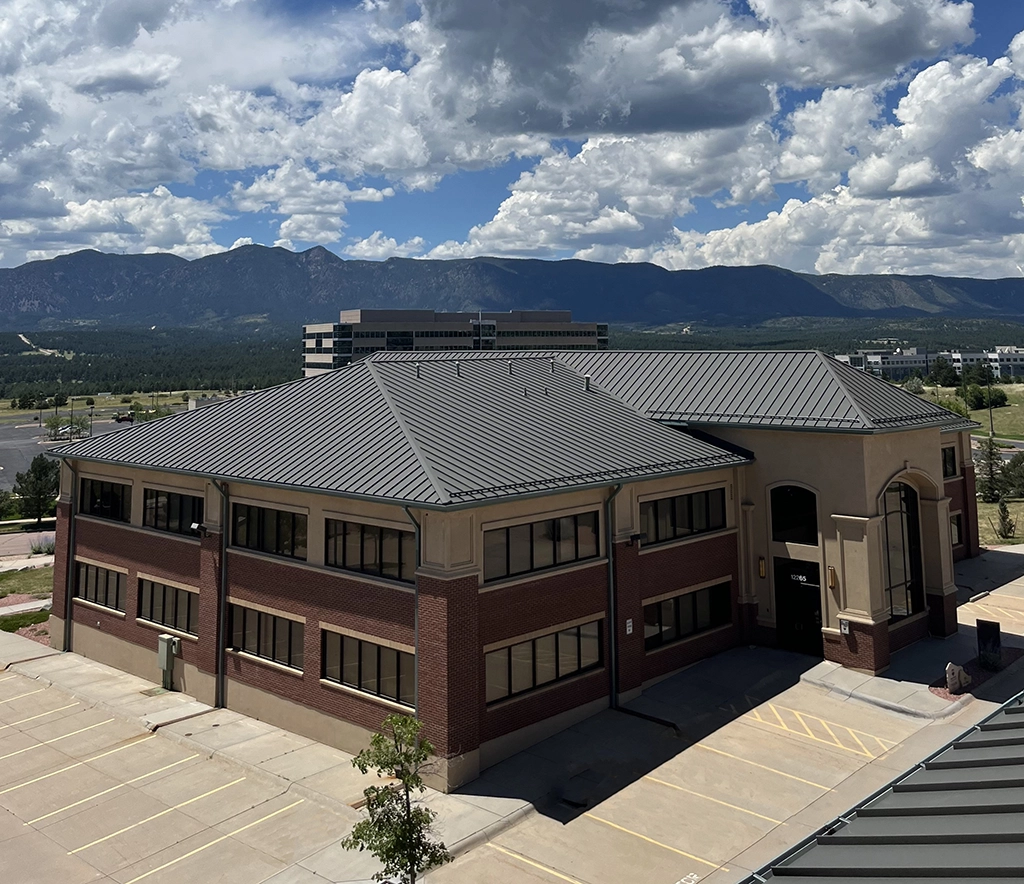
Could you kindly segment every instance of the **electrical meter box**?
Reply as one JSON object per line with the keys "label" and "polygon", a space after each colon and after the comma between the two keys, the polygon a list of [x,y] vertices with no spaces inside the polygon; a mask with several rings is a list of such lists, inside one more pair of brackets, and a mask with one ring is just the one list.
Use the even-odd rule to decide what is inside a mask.
{"label": "electrical meter box", "polygon": [[181,640],[179,637],[168,634],[160,634],[158,637],[158,664],[160,669],[164,671],[173,670],[174,662],[174,658],[180,654]]}

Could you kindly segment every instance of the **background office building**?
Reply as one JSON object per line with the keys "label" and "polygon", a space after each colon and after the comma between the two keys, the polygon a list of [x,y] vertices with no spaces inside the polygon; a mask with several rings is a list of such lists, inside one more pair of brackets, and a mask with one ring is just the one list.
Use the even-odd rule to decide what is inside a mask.
{"label": "background office building", "polygon": [[608,348],[608,325],[601,323],[572,322],[571,311],[530,311],[439,313],[427,310],[388,310],[362,309],[341,311],[338,323],[307,324],[303,328],[303,370],[306,378],[343,366],[380,351],[598,350]]}
{"label": "background office building", "polygon": [[893,350],[859,350],[855,353],[836,355],[837,360],[860,370],[894,381],[902,381],[914,375],[925,377],[930,373],[938,358],[945,360],[961,375],[965,369],[985,364],[989,365],[995,378],[1007,379],[1024,376],[1024,348],[1000,345],[993,350],[977,351],[945,350],[928,350],[916,347],[900,348]]}
{"label": "background office building", "polygon": [[380,353],[335,372],[63,446],[51,628],[55,644],[159,682],[157,643],[161,632],[181,637],[173,684],[182,691],[351,751],[358,750],[391,710],[417,714],[440,757],[437,785],[449,786],[613,703],[628,702],[665,675],[738,644],[760,643],[835,661],[872,674],[886,670],[892,652],[928,635],[946,636],[957,630],[953,561],[979,551],[969,421],[817,352],[570,352],[552,353]]}

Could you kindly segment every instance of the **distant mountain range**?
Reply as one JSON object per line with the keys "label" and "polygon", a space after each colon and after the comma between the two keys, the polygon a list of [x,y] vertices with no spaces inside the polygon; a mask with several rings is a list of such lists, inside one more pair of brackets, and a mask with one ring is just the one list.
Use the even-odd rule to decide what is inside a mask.
{"label": "distant mountain range", "polygon": [[571,309],[576,319],[631,323],[707,322],[719,325],[747,324],[785,316],[844,317],[884,317],[943,316],[1020,319],[1024,310],[1024,278],[989,280],[927,276],[870,275],[858,276],[799,274],[772,266],[716,267],[691,271],[669,271],[651,264],[602,264],[574,260],[556,261],[484,258],[437,261],[393,258],[383,262],[344,260],[320,246],[301,253],[253,245],[191,261],[168,254],[114,255],[88,250],[0,271],[0,329],[18,331],[84,321],[109,326],[163,325],[178,326],[212,325],[259,317],[278,324],[333,320],[341,308],[397,307],[445,310]]}

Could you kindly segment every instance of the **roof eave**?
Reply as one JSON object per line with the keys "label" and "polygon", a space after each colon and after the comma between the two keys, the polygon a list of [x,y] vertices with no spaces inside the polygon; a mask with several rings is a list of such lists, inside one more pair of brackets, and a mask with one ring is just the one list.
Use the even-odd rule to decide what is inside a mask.
{"label": "roof eave", "polygon": [[856,435],[874,435],[937,428],[944,432],[965,429],[958,426],[945,429],[948,425],[945,421],[933,421],[906,426],[884,427],[864,427],[852,428],[822,427],[765,423],[761,424],[746,422],[715,422],[652,418],[660,423],[680,428],[719,428],[786,431]]}

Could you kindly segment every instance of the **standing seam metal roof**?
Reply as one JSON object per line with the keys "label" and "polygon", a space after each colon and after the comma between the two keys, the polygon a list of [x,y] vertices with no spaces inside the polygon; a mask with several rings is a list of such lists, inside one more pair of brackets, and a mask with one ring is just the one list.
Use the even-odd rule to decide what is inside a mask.
{"label": "standing seam metal roof", "polygon": [[531,493],[613,483],[620,480],[729,467],[750,459],[646,418],[616,398],[594,387],[587,391],[579,374],[549,359],[516,359],[514,366],[480,361],[461,367],[428,356],[411,363],[360,362],[343,369],[56,448],[56,456],[194,474],[430,506],[450,506]]}

